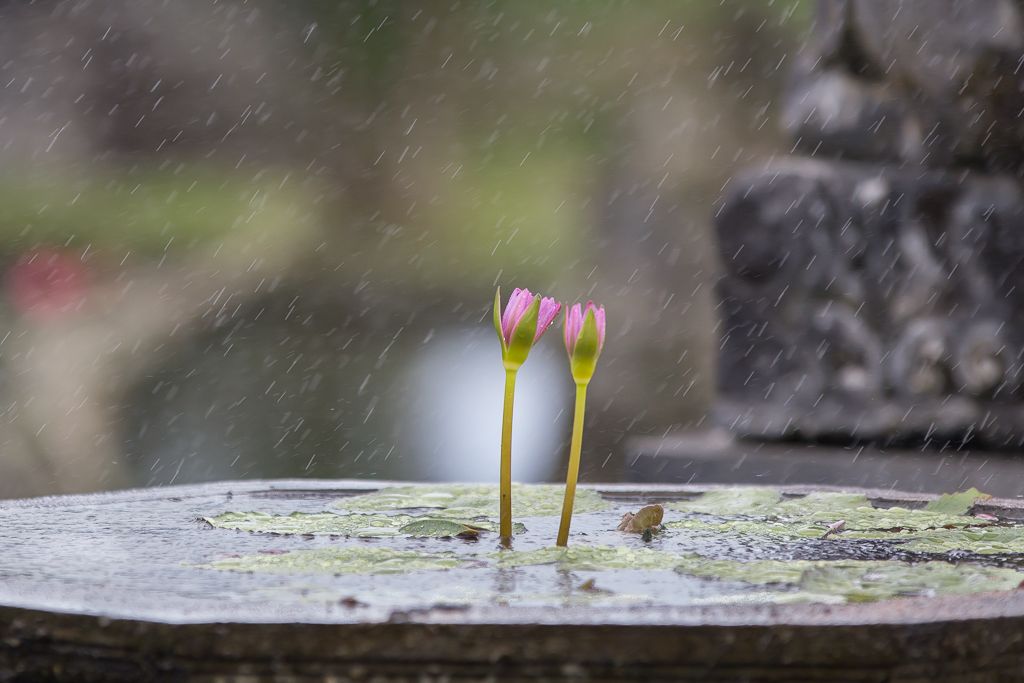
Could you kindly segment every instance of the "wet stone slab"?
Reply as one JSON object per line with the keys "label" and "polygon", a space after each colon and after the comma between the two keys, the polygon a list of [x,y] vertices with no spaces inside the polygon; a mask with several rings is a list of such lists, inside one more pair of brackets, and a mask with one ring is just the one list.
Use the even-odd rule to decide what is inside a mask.
{"label": "wet stone slab", "polygon": [[[1023,672],[1024,511],[1016,501],[991,500],[976,491],[942,498],[874,491],[825,491],[794,488],[598,487],[579,491],[569,551],[553,548],[561,499],[561,486],[518,487],[513,494],[518,528],[513,550],[501,549],[496,535],[497,492],[493,487],[458,485],[393,485],[363,482],[285,481],[232,483],[0,503],[0,680],[87,680],[113,661],[126,672],[120,680],[189,679],[240,674],[347,675],[358,667],[389,680],[413,680],[428,662],[442,675],[499,668],[558,678],[569,663],[617,681],[639,666],[680,680],[712,663],[723,672],[813,664],[832,668],[835,680],[893,680],[858,677],[865,666],[855,647],[871,642],[883,670],[917,670],[932,678],[968,670],[977,658]],[[653,503],[664,506],[664,518],[649,534],[617,530],[623,517]],[[766,642],[812,631],[820,649],[801,654],[804,645],[766,646]],[[717,643],[697,651],[682,646],[694,638]],[[592,649],[567,648],[566,638],[593,643]],[[1002,618],[1000,629],[985,630],[988,618]],[[644,646],[619,647],[637,638]]]}

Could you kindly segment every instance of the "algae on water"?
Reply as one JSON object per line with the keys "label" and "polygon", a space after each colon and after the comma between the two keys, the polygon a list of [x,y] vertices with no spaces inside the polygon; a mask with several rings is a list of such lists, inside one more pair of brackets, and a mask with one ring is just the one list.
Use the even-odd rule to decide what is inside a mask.
{"label": "algae on water", "polygon": [[342,547],[301,550],[278,554],[261,554],[221,559],[199,567],[203,568],[243,572],[328,574],[384,574],[453,569],[464,564],[453,552],[431,553],[367,547]]}
{"label": "algae on water", "polygon": [[[380,513],[372,514],[342,514],[327,512],[314,513],[296,512],[285,515],[278,515],[260,512],[227,512],[216,516],[202,518],[214,527],[259,533],[279,534],[343,536],[364,538],[391,537],[399,535],[444,537],[455,536],[473,531],[497,532],[497,524],[488,520],[467,521],[433,516],[414,516],[406,514],[388,515]],[[524,524],[516,523],[513,527],[514,533],[519,534],[526,532]]]}
{"label": "algae on water", "polygon": [[[723,489],[706,493],[694,500],[671,503],[671,509],[701,514],[668,521],[665,527],[679,531],[728,534],[751,538],[774,539],[780,541],[803,541],[822,538],[829,526],[843,520],[842,530],[830,535],[829,542],[856,540],[891,541],[912,552],[945,552],[953,550],[984,554],[1024,551],[1024,531],[1019,527],[992,527],[993,520],[965,514],[977,500],[984,500],[987,496],[975,490],[940,497],[921,510],[899,507],[875,508],[864,495],[838,492],[818,492],[803,496],[783,499],[780,495],[772,505],[768,489]],[[729,492],[735,492],[734,500],[728,502]]]}
{"label": "algae on water", "polygon": [[676,501],[666,504],[668,509],[684,512],[708,514],[718,516],[739,516],[767,514],[777,506],[781,499],[781,495],[775,488],[743,487],[711,490],[692,500]]}
{"label": "algae on water", "polygon": [[[981,555],[1024,555],[1024,527],[967,514],[984,495],[975,490],[945,496],[920,509],[875,507],[869,499],[857,493],[821,492],[796,497],[768,488],[717,489],[690,500],[667,503],[664,523],[668,530],[650,547],[639,544],[635,536],[615,533],[621,513],[592,490],[578,491],[576,510],[584,515],[569,548],[538,547],[554,529],[550,520],[535,519],[530,533],[518,523],[516,534],[526,534],[513,550],[490,551],[487,545],[410,540],[414,537],[464,537],[495,529],[497,489],[491,485],[399,486],[337,501],[337,511],[272,514],[264,512],[230,512],[206,518],[214,527],[264,533],[386,539],[376,544],[332,539],[313,541],[333,546],[219,559],[202,567],[229,571],[316,574],[384,574],[461,569],[455,592],[473,604],[660,604],[675,590],[695,590],[688,604],[823,602],[834,603],[1017,589],[1024,574],[1011,568],[988,566],[978,560],[956,564],[930,559],[932,555],[958,550]],[[514,506],[520,518],[556,515],[561,507],[561,486],[515,486]],[[552,586],[551,581],[579,571],[631,571],[627,590],[622,578],[607,574],[601,584],[616,585],[620,593],[576,588],[582,576]],[[372,579],[382,592],[399,578]],[[843,520],[842,530],[823,538],[825,530]],[[784,559],[791,549],[798,549],[802,559]],[[919,558],[918,563],[889,559],[898,556]],[[413,548],[447,549],[443,552],[417,552]],[[843,559],[859,548],[859,559]],[[512,577],[512,589],[499,588]],[[868,544],[843,545],[851,541],[872,541]]]}
{"label": "algae on water", "polygon": [[724,561],[691,556],[683,559],[675,570],[680,573],[704,578],[737,581],[759,585],[788,585],[805,594],[837,596],[848,602],[872,601],[902,596],[967,593],[1016,589],[1024,575],[1013,569],[967,565],[956,565],[940,561],[913,563],[885,560],[849,560],[827,561],[798,560]]}
{"label": "algae on water", "polygon": [[926,505],[925,509],[936,512],[940,512],[950,514],[967,514],[970,510],[978,501],[982,501],[990,499],[991,495],[983,493],[977,489],[972,487],[966,491],[952,494],[944,494],[933,500]]}
{"label": "algae on water", "polygon": [[[487,485],[447,484],[387,487],[371,493],[342,498],[335,503],[336,507],[353,511],[390,511],[434,508],[444,510],[444,518],[469,520],[480,517],[498,517],[498,486]],[[556,516],[560,514],[565,487],[557,485],[521,485],[513,485],[512,494],[513,513],[514,517]],[[596,492],[589,489],[577,489],[573,512],[580,514],[607,510],[611,506]]]}
{"label": "algae on water", "polygon": [[623,569],[672,570],[679,558],[673,554],[642,548],[631,548],[623,546],[601,546],[571,545],[567,547],[549,547],[525,552],[507,551],[500,551],[491,555],[491,559],[500,567],[554,564],[562,569],[575,570],[600,570]]}
{"label": "algae on water", "polygon": [[327,512],[315,513],[294,512],[287,515],[278,515],[260,512],[228,512],[203,519],[216,528],[233,529],[243,531],[274,534],[329,535],[360,537],[384,537],[397,535],[401,527],[416,519],[409,515],[357,514],[344,515]]}

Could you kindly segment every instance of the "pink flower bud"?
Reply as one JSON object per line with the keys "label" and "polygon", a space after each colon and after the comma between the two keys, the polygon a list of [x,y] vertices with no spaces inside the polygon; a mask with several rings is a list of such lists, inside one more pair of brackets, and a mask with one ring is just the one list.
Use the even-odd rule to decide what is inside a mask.
{"label": "pink flower bud", "polygon": [[572,356],[583,329],[586,314],[592,312],[595,319],[598,338],[598,354],[603,348],[606,332],[606,316],[604,307],[595,305],[592,301],[588,301],[586,308],[582,309],[580,304],[575,304],[567,310],[564,331],[565,344],[568,354]]}
{"label": "pink flower bud", "polygon": [[495,328],[502,343],[503,360],[509,369],[515,369],[524,362],[530,349],[541,337],[554,320],[561,308],[561,304],[554,299],[533,294],[527,289],[516,288],[510,296],[502,314],[500,310],[500,290],[496,293],[494,315]]}
{"label": "pink flower bud", "polygon": [[604,307],[588,302],[585,309],[578,303],[567,309],[564,327],[564,339],[570,362],[572,374],[577,383],[584,384],[589,382],[596,367],[597,360],[603,348],[606,334],[606,320]]}

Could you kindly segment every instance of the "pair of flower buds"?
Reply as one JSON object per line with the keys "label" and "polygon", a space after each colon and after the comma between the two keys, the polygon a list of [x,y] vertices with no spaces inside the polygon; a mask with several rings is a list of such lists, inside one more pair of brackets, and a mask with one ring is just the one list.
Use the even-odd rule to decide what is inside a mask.
{"label": "pair of flower buds", "polygon": [[[502,347],[503,364],[506,370],[517,370],[525,361],[530,350],[553,322],[563,306],[555,299],[531,293],[528,289],[515,288],[502,314],[500,288],[495,295],[494,322]],[[588,302],[585,307],[578,303],[566,308],[564,324],[564,341],[570,361],[572,376],[577,384],[587,384],[592,377],[605,340],[606,322],[604,307]]]}
{"label": "pair of flower buds", "polygon": [[[503,362],[506,372],[504,412],[502,433],[500,475],[500,532],[503,545],[511,546],[512,528],[511,441],[515,380],[518,369],[525,361],[530,350],[556,318],[563,305],[554,299],[533,294],[529,290],[516,288],[513,292],[502,314],[500,288],[494,297],[494,324],[501,344]],[[576,397],[565,493],[557,541],[558,547],[567,545],[579,468],[587,387],[592,377],[605,340],[605,309],[588,301],[585,308],[578,304],[567,307],[564,324],[564,339],[573,378],[576,384]]]}

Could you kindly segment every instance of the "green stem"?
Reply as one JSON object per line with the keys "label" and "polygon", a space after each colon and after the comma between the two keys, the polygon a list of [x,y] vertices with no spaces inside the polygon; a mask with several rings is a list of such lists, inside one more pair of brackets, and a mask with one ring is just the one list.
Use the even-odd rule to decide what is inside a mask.
{"label": "green stem", "polygon": [[500,479],[500,529],[501,543],[506,546],[510,546],[512,537],[511,476],[511,448],[514,398],[516,374],[516,370],[506,368],[503,418],[501,444]]}
{"label": "green stem", "polygon": [[576,398],[571,443],[565,493],[559,529],[557,539],[557,545],[561,547],[567,547],[569,531],[573,509],[576,485],[578,477],[581,453],[587,385],[586,383],[576,383]]}

